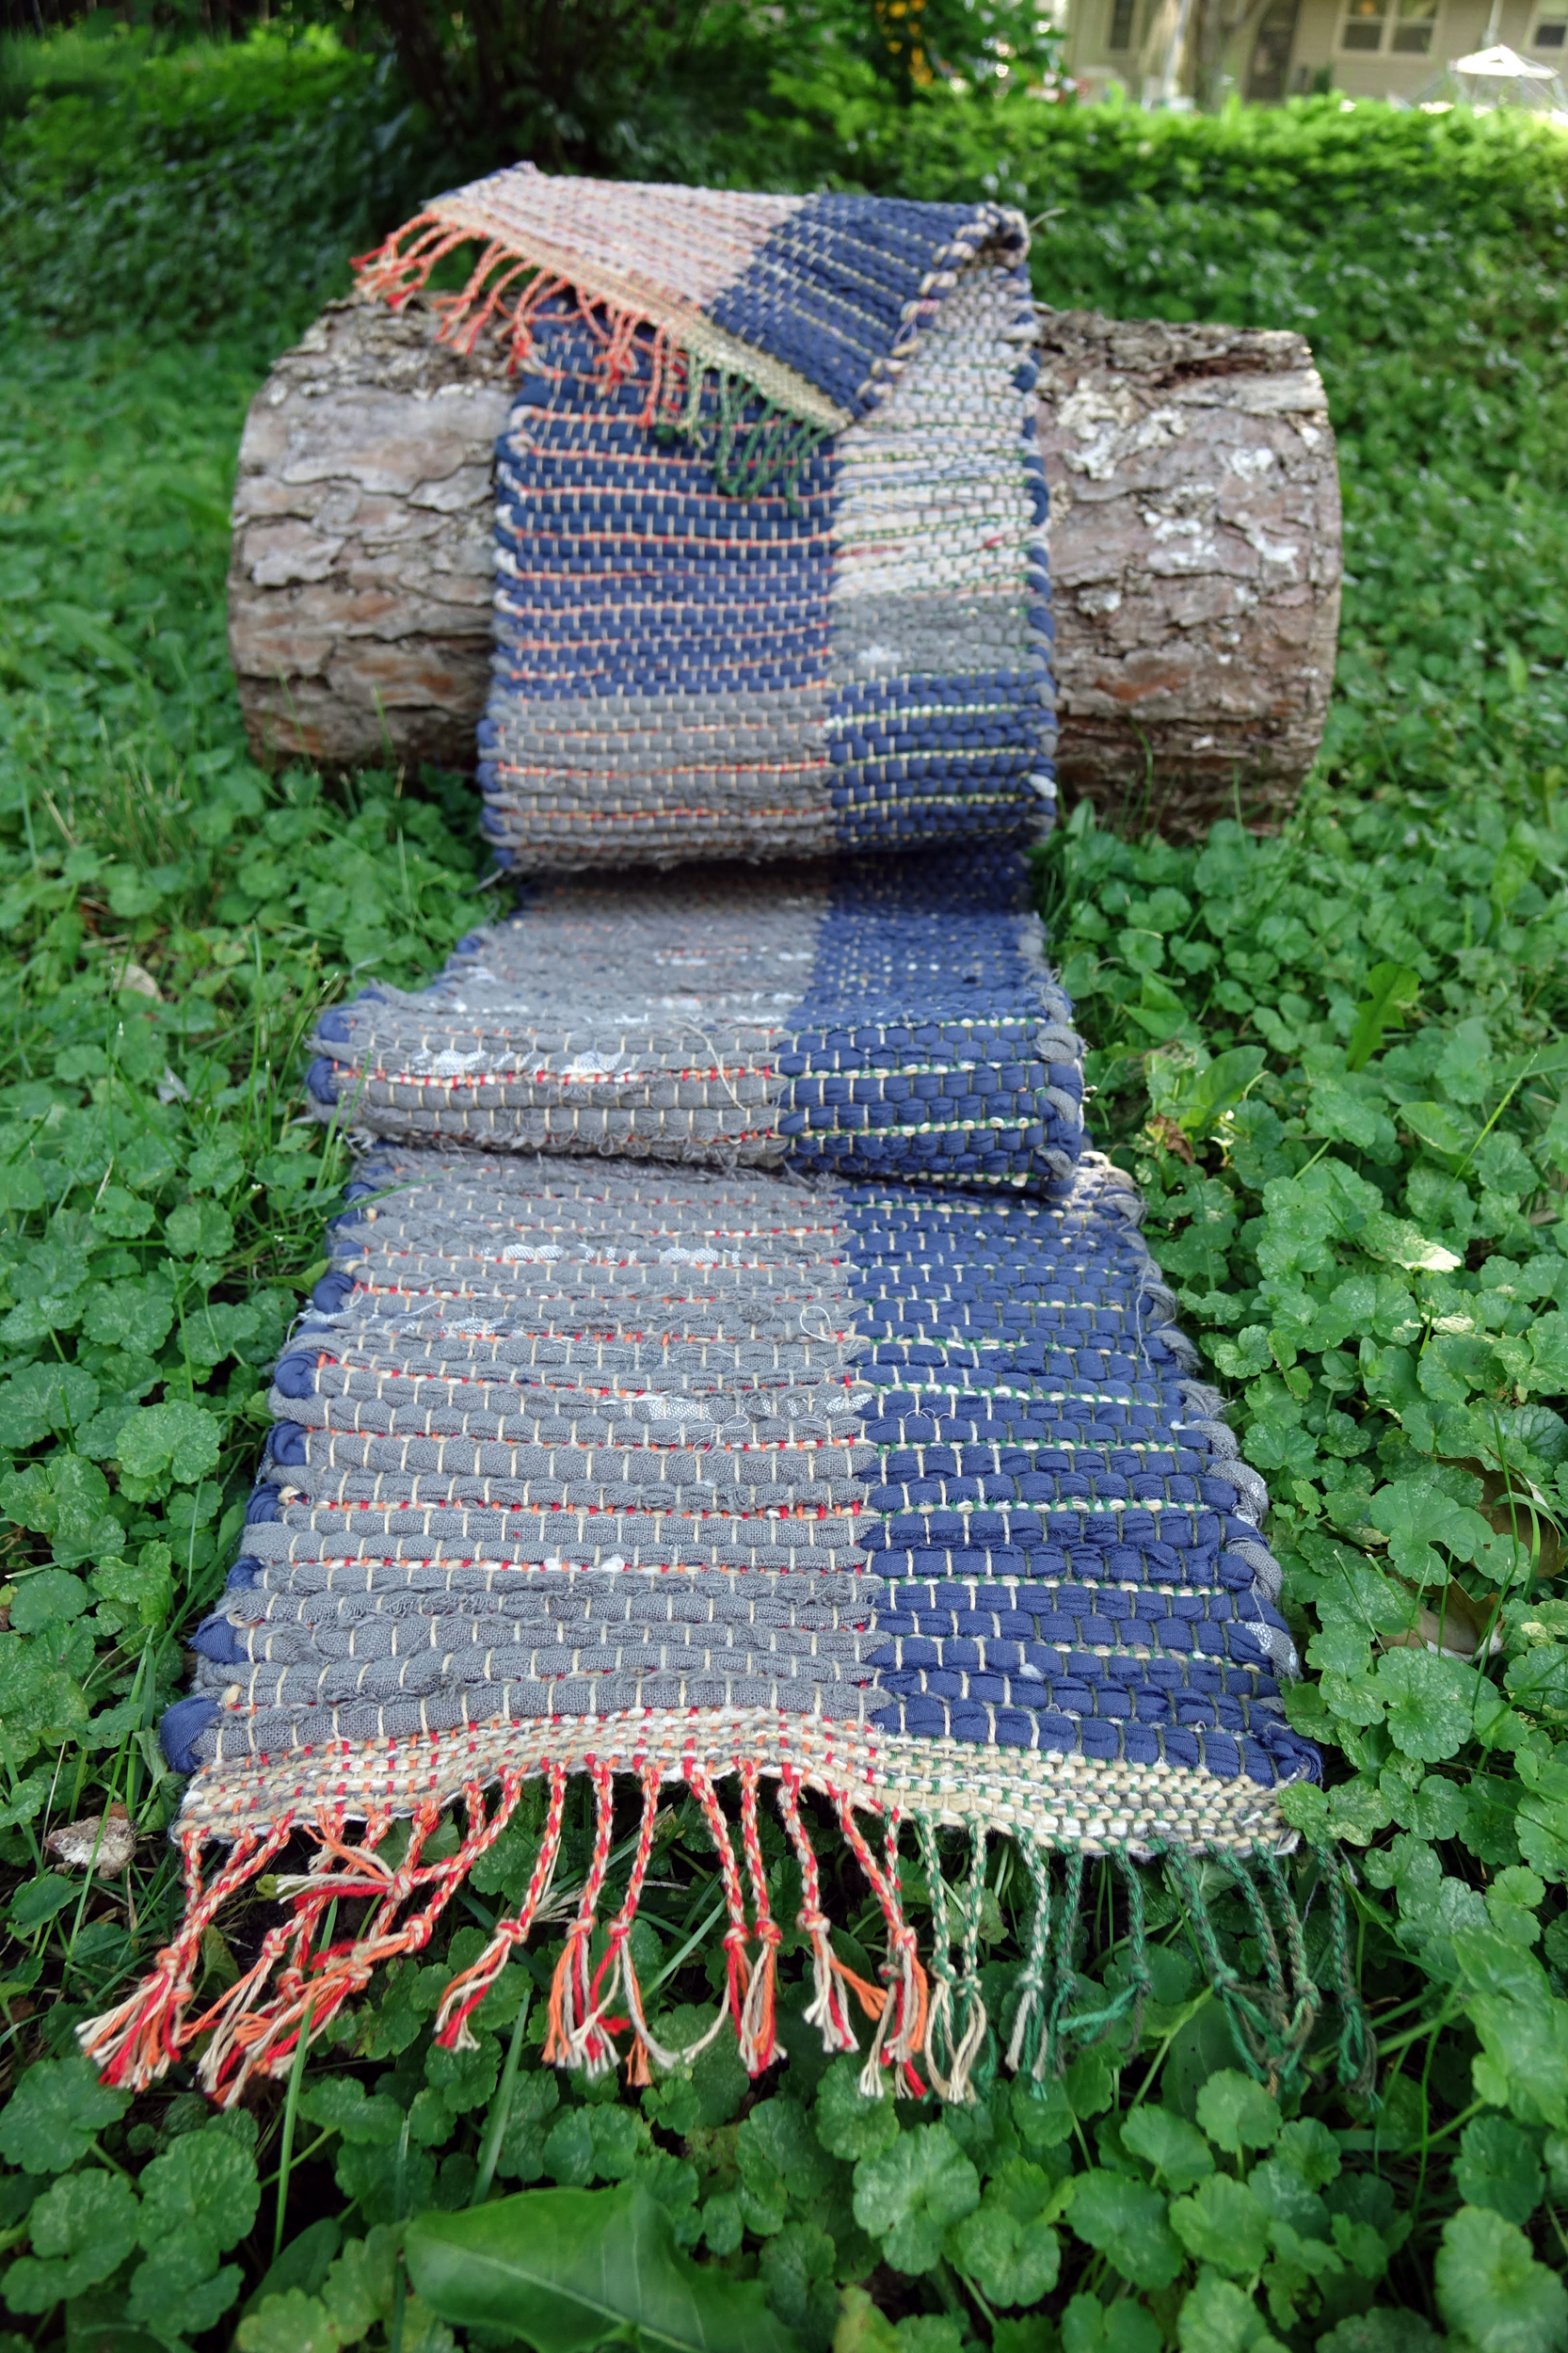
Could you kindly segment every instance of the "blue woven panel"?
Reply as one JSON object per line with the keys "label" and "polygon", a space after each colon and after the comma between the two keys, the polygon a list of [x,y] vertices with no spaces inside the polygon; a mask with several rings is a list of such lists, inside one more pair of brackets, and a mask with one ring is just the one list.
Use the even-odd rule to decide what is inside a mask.
{"label": "blue woven panel", "polygon": [[465,940],[438,983],[416,997],[375,990],[322,1017],[309,1083],[314,1109],[376,1136],[515,1150],[603,1151],[687,1160],[779,1162],[947,1180],[1064,1183],[1082,1142],[1082,1061],[1068,1005],[1045,968],[1038,920],[1028,913],[1025,864],[1014,852],[984,850],[842,861],[837,869],[686,869],[676,878],[537,886],[516,919]]}

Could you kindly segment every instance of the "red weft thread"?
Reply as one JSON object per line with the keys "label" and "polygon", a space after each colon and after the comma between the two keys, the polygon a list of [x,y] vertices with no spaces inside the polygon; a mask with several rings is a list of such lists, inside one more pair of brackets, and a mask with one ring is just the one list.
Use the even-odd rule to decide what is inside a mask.
{"label": "red weft thread", "polygon": [[718,1857],[729,1921],[723,1942],[727,1957],[727,2004],[739,2041],[744,2035],[744,2018],[751,1974],[746,1949],[749,1939],[744,1895],[727,1820],[712,1782],[706,1769],[688,1757],[684,1766],[685,1777],[703,1812]]}
{"label": "red weft thread", "polygon": [[750,1885],[760,1954],[747,1987],[739,2039],[740,2056],[749,2074],[758,2075],[771,2064],[776,2053],[776,1962],[783,1933],[772,1914],[759,1829],[757,1801],[760,1768],[754,1759],[737,1760],[740,1782],[742,1843]]}
{"label": "red weft thread", "polygon": [[202,1936],[225,1900],[258,1875],[289,1836],[294,1817],[286,1814],[264,1833],[243,1833],[234,1840],[228,1862],[204,1890],[200,1853],[210,1834],[198,1825],[182,1832],[179,1838],[184,1865],[185,1900],[181,1928],[172,1942],[160,1951],[152,1972],[130,1997],[111,2010],[78,2026],[77,2037],[84,2054],[98,2062],[103,2079],[113,2087],[140,2091],[161,2077],[178,2057],[185,2040],[184,2015],[195,1991],[194,1972],[200,1960]]}
{"label": "red weft thread", "polygon": [[[590,2075],[602,2072],[619,2057],[612,2039],[612,2031],[628,2023],[632,2027],[632,2048],[628,2059],[628,2082],[643,2088],[652,2081],[643,2008],[630,1946],[630,1939],[653,1848],[661,1793],[661,1780],[657,1767],[645,1767],[642,1775],[643,1811],[625,1898],[610,1929],[604,1953],[594,1975],[588,1995],[590,2011],[582,2030],[584,2048],[593,2045],[587,2063]],[[606,2015],[618,1983],[624,1987],[629,2016],[625,2021]]]}
{"label": "red weft thread", "polygon": [[478,2047],[466,2022],[499,1977],[515,1947],[526,1942],[553,1877],[560,1846],[568,1778],[566,1768],[554,1764],[548,1768],[550,1795],[542,1839],[521,1906],[514,1917],[500,1924],[477,1961],[449,1983],[438,2013],[435,2040],[449,2050]]}
{"label": "red weft thread", "polygon": [[666,376],[680,375],[676,392],[674,415],[678,420],[684,398],[684,376],[680,367],[680,356],[673,347],[669,329],[662,325],[654,332],[649,347],[650,371],[647,397],[636,421],[639,430],[649,430],[658,424],[673,422],[671,418],[661,413],[664,397]]}
{"label": "red weft thread", "polygon": [[[210,2044],[199,2071],[204,2086],[232,2105],[252,2073],[276,2076],[287,2073],[302,2033],[312,2043],[345,2003],[363,1990],[376,1969],[391,1960],[409,1958],[426,1947],[440,1913],[477,1859],[503,1831],[520,1795],[522,1776],[515,1771],[504,1775],[493,1813],[487,1816],[483,1785],[472,1782],[463,1791],[469,1829],[455,1856],[428,1865],[420,1860],[424,1843],[440,1821],[440,1806],[433,1801],[416,1817],[408,1852],[400,1867],[391,1872],[366,1847],[344,1849],[325,1824],[322,1837],[344,1863],[344,1872],[320,1873],[295,1883],[296,1896],[318,1916],[322,1897],[378,1899],[376,1912],[362,1933],[314,1955],[301,1954],[303,1966],[291,1967],[269,2005],[236,2018],[227,2038]],[[424,1907],[398,1926],[397,1915],[414,1894],[427,1891]]]}
{"label": "red weft thread", "polygon": [[912,2063],[924,2042],[929,1997],[929,1985],[918,1956],[918,1939],[902,1915],[897,1864],[898,1815],[889,1812],[886,1837],[887,1869],[880,1869],[856,1819],[850,1796],[836,1792],[833,1800],[845,1838],[881,1905],[888,1927],[888,1955],[883,1970],[888,1980],[877,2029],[861,2080],[861,2091],[873,2094],[878,2089],[877,2066],[899,2064],[909,2090],[921,2097],[926,2089]]}
{"label": "red weft thread", "polygon": [[588,2021],[589,1991],[586,1962],[600,1898],[607,1872],[612,1836],[614,1794],[612,1769],[594,1760],[587,1760],[598,1805],[595,1844],[577,1914],[569,1928],[553,1977],[549,2003],[549,2029],[542,2056],[546,2064],[573,2065],[589,2063],[584,2040]]}
{"label": "red weft thread", "polygon": [[802,1903],[796,1916],[797,1924],[808,1938],[812,1948],[814,2001],[805,2013],[806,2023],[818,2026],[824,2048],[853,2053],[859,2048],[839,1990],[840,1978],[846,1979],[864,1996],[871,1996],[872,2017],[880,2014],[881,1997],[840,1963],[830,1945],[830,1922],[822,1908],[818,1862],[800,1817],[798,1800],[803,1778],[797,1766],[786,1765],[781,1769],[777,1804],[802,1872]]}

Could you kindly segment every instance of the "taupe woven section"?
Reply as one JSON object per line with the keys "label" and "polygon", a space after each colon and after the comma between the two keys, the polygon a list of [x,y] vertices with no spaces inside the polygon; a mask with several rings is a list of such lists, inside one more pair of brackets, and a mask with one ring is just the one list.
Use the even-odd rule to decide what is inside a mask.
{"label": "taupe woven section", "polygon": [[1047,1846],[1099,1853],[1125,1843],[1135,1854],[1169,1846],[1198,1851],[1293,1844],[1272,1789],[1184,1767],[1103,1762],[1074,1753],[992,1749],[945,1738],[919,1738],[761,1709],[717,1709],[696,1720],[686,1712],[650,1709],[584,1721],[476,1727],[459,1734],[332,1747],[306,1755],[201,1769],[188,1785],[182,1819],[218,1835],[231,1835],[294,1813],[305,1821],[340,1805],[355,1819],[380,1808],[409,1815],[426,1801],[452,1802],[471,1781],[488,1781],[509,1769],[536,1777],[553,1765],[581,1769],[593,1762],[637,1773],[655,1764],[672,1783],[682,1779],[688,1759],[720,1777],[750,1760],[769,1774],[796,1765],[808,1786],[873,1810],[918,1814],[958,1828],[976,1822],[995,1833],[1024,1829]]}

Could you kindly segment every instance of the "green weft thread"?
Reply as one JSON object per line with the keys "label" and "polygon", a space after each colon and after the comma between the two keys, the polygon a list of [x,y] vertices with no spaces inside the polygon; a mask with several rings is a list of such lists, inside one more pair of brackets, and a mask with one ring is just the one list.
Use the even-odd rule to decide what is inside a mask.
{"label": "green weft thread", "polygon": [[1271,1846],[1262,1849],[1261,1866],[1273,1890],[1284,1928],[1294,2000],[1288,2028],[1289,2041],[1299,2060],[1304,2057],[1321,2007],[1321,1993],[1314,1977],[1306,1953],[1304,1924],[1278,1855]]}
{"label": "green weft thread", "polygon": [[1185,1849],[1174,1848],[1167,1850],[1165,1861],[1186,1902],[1189,1924],[1209,1975],[1210,1982],[1224,2009],[1238,2054],[1254,2078],[1266,2085],[1276,2085],[1282,2073],[1280,2041],[1275,2023],[1260,2009],[1253,1995],[1224,1960],[1192,1859]]}
{"label": "green weft thread", "polygon": [[1315,1847],[1311,1849],[1327,1888],[1330,1913],[1329,1946],[1335,1969],[1341,2018],[1336,2070],[1339,2085],[1368,2097],[1375,2109],[1380,2105],[1375,2089],[1378,2057],[1376,2043],[1363,2008],[1351,1954],[1343,1871],[1338,1856],[1327,1847]]}
{"label": "green weft thread", "polygon": [[[936,2066],[944,2076],[951,2076],[957,2041],[953,1998],[956,1993],[956,1977],[952,1963],[947,1884],[942,1871],[935,1824],[927,1815],[916,1815],[917,1833],[929,1890],[933,1922],[932,1972],[949,1994],[945,2053],[932,2051]],[[932,2044],[937,2040],[933,2020]]]}
{"label": "green weft thread", "polygon": [[1024,1862],[1034,1895],[1027,1952],[1017,1980],[1018,1998],[1008,2049],[1009,2062],[1033,2084],[1041,2082],[1046,2071],[1045,2002],[1051,1919],[1051,1897],[1048,1860],[1031,1833],[1020,1828],[1014,1830],[1014,1842]]}

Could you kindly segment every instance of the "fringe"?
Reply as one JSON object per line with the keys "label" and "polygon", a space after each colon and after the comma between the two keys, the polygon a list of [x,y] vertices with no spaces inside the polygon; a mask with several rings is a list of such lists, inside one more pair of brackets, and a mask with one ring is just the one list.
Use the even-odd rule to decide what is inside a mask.
{"label": "fringe", "polygon": [[[780,408],[740,375],[699,364],[664,326],[655,328],[636,311],[590,302],[571,284],[493,240],[486,244],[463,289],[436,296],[437,341],[468,355],[487,329],[495,333],[508,352],[508,370],[555,373],[536,355],[535,327],[540,311],[556,296],[571,296],[580,317],[600,346],[598,371],[609,392],[648,369],[648,392],[637,424],[665,440],[684,440],[712,463],[719,494],[744,500],[777,491],[796,514],[799,473],[811,454],[829,435],[828,429]],[[361,290],[399,312],[448,254],[476,240],[432,211],[412,217],[374,250],[354,258],[353,266]],[[760,397],[760,413],[746,424],[745,410]]]}
{"label": "fringe", "polygon": [[[341,1806],[307,1821],[293,1814],[236,1838],[222,1867],[204,1880],[200,1826],[181,1832],[186,1902],[181,1929],[133,1996],[77,2033],[108,2084],[139,2091],[199,2046],[198,2081],[227,2107],[255,2077],[281,2078],[385,1962],[424,1951],[444,1908],[516,1811],[525,1776],[507,1771],[488,1803],[478,1781],[464,1788],[466,1833],[450,1858],[424,1860],[441,1813],[433,1801],[414,1817],[400,1863],[381,1855],[392,1815],[371,1815],[351,1842]],[[991,1832],[972,1823],[967,1879],[948,1881],[932,1816],[914,1817],[932,1914],[928,1961],[904,1913],[899,1858],[901,1814],[886,1806],[879,1856],[847,1791],[825,1790],[843,1838],[884,1916],[887,1942],[879,1986],[857,1975],[834,1950],[812,1840],[800,1810],[801,1768],[777,1768],[777,1812],[802,1879],[796,1923],[811,1953],[811,2001],[805,2014],[829,2053],[858,2052],[852,2004],[873,2026],[858,2082],[867,2097],[893,2092],[965,2104],[994,2071],[998,2045],[981,1990],[979,1956]],[[543,2058],[598,2076],[623,2063],[632,2086],[693,2061],[728,2024],[748,2073],[759,2075],[776,2059],[777,1960],[785,1934],[771,1910],[759,1813],[761,1763],[736,1758],[740,1853],[710,1769],[688,1755],[672,1780],[691,1793],[714,1846],[725,1900],[726,1996],[708,2033],[683,2049],[668,2049],[651,2029],[631,1947],[666,1790],[665,1768],[640,1767],[640,1814],[624,1896],[592,1960],[614,1845],[615,1769],[605,1761],[587,1760],[596,1813],[592,1850],[552,1981]],[[1300,2083],[1326,2000],[1308,1961],[1304,1919],[1276,1852],[1261,1847],[1248,1856],[1164,1850],[1163,1863],[1247,2072],[1276,2092]],[[1010,1833],[1032,1894],[1023,1961],[1016,1977],[1004,2055],[1008,2068],[1041,2088],[1079,2055],[1128,2025],[1134,2042],[1151,1989],[1143,1873],[1153,1855],[1116,1848],[1110,1858],[1125,1895],[1127,1962],[1113,1990],[1080,1974],[1083,1850],[1055,1858],[1028,1830]],[[522,1903],[443,1994],[435,2037],[446,2048],[472,2047],[470,2018],[545,1912],[559,1862],[569,1774],[551,1764],[541,1840]],[[194,2003],[201,1937],[224,1903],[252,1881],[296,1831],[316,1842],[311,1868],[279,1883],[287,1913],[267,1931],[254,1964],[204,2010]],[[1325,1953],[1339,2017],[1336,2074],[1345,2089],[1370,2096],[1377,2054],[1357,1995],[1341,1859],[1325,1848],[1312,1850],[1329,1912]],[[1260,1957],[1261,1983],[1247,1983],[1226,1961],[1208,1903],[1215,1880],[1240,1901]],[[333,1938],[339,1906],[369,1905],[356,1935]]]}

